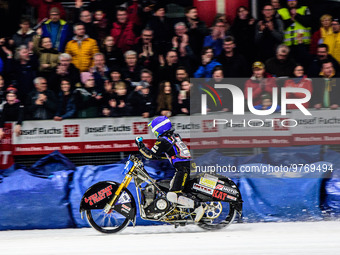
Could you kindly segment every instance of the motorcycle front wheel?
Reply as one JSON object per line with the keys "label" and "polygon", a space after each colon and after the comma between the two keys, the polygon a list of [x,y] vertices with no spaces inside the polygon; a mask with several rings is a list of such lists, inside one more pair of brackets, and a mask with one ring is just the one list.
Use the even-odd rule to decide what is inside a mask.
{"label": "motorcycle front wheel", "polygon": [[[131,220],[131,217],[127,217],[127,216],[112,209],[108,213],[104,212],[104,209],[88,209],[90,210],[85,210],[86,216],[88,222],[93,228],[102,233],[111,234],[116,233],[126,228]],[[130,208],[134,210],[133,212],[135,213],[135,207],[134,200],[132,194],[128,190],[124,190],[115,204],[115,206],[123,206],[126,208]]]}

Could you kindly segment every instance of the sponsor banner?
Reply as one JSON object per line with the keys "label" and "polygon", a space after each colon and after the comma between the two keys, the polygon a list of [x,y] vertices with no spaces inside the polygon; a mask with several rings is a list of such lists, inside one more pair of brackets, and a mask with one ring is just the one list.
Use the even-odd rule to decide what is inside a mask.
{"label": "sponsor banner", "polygon": [[0,141],[0,169],[6,169],[10,167],[14,162],[13,156],[12,135],[12,123],[5,123],[3,130],[4,134],[4,135]]}
{"label": "sponsor banner", "polygon": [[340,144],[340,110],[315,110],[311,112],[312,116],[307,116],[303,115],[300,111],[293,111],[291,114],[293,119],[297,121],[298,125],[292,129],[292,145],[302,145],[325,144]]}
{"label": "sponsor banner", "polygon": [[[298,110],[289,113],[285,116],[274,114],[267,116],[255,116],[247,113],[243,116],[234,116],[230,113],[209,114],[204,116],[180,116],[171,118],[174,127],[191,149],[239,148],[260,147],[283,147],[295,145],[330,144],[340,144],[340,110],[327,110],[311,111],[312,116],[305,116]],[[134,140],[136,136],[142,136],[147,146],[151,148],[155,140],[154,136],[147,125],[151,119],[145,119],[137,117],[121,118],[72,119],[58,122],[54,121],[25,121],[22,127],[22,135],[16,136],[8,130],[9,137],[3,139],[3,145],[7,144],[12,149],[3,149],[2,154],[13,150],[13,155],[47,154],[55,150],[65,153],[117,152],[137,150]],[[286,127],[292,123],[284,122],[288,119],[296,120],[298,125],[294,127]]]}

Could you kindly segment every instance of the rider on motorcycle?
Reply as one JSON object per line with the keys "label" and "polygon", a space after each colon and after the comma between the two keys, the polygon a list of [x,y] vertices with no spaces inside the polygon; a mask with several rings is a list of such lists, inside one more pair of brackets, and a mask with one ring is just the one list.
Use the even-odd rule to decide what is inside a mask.
{"label": "rider on motorcycle", "polygon": [[167,198],[170,202],[175,203],[187,208],[195,208],[194,213],[196,213],[195,222],[198,222],[203,217],[205,210],[201,203],[197,202],[183,194],[183,190],[190,175],[190,165],[191,155],[189,150],[182,140],[179,134],[175,133],[170,120],[165,116],[158,116],[148,124],[157,138],[157,140],[152,148],[150,150],[144,145],[142,137],[136,137],[136,143],[142,155],[149,159],[161,159],[164,153],[176,170],[175,174],[170,184],[170,188],[167,194]]}

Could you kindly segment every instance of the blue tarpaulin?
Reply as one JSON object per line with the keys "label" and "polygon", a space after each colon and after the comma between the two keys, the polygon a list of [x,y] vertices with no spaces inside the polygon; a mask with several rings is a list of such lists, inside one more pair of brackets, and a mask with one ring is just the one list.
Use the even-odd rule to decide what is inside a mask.
{"label": "blue tarpaulin", "polygon": [[[230,157],[224,156],[216,150],[208,153],[196,159],[196,164],[201,166],[218,165],[233,165],[237,168],[238,172],[225,172],[219,173],[233,179],[239,187],[244,201],[243,210],[243,219],[248,222],[269,221],[320,220],[322,216],[320,207],[325,209],[328,215],[340,217],[340,154],[333,151],[328,151],[322,154],[319,146],[305,146],[307,147],[270,148],[268,153],[250,156]],[[126,162],[101,166],[83,166],[75,168],[68,159],[58,152],[54,152],[40,160],[31,168],[16,165],[0,173],[0,197],[2,204],[0,214],[0,229],[62,228],[76,226],[80,227],[88,226],[87,221],[80,218],[79,208],[81,197],[90,186],[98,182],[107,180],[120,182],[123,178],[122,171]],[[319,165],[333,163],[333,171],[308,173],[260,173],[241,172],[240,167],[245,166],[276,166],[281,165],[290,167],[294,164],[312,164],[315,168]],[[146,168],[152,177],[158,180],[169,179],[174,175],[174,168],[166,161],[145,161]],[[129,189],[136,199],[135,183],[131,182]],[[149,221],[144,221],[137,217],[137,225],[154,224]]]}
{"label": "blue tarpaulin", "polygon": [[0,230],[11,229],[26,229],[59,228],[65,228],[73,226],[73,222],[69,211],[68,186],[71,171],[61,171],[55,172],[47,178],[38,177],[24,169],[17,169],[5,177],[0,185],[0,199],[1,203],[0,218]]}

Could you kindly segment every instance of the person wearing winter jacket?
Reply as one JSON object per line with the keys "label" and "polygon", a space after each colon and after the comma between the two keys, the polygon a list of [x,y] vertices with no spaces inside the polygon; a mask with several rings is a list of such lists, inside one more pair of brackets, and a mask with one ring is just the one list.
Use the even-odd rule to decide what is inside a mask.
{"label": "person wearing winter jacket", "polygon": [[17,47],[21,46],[19,45],[24,45],[28,46],[28,43],[32,41],[33,41],[34,34],[35,35],[36,35],[35,31],[30,28],[30,23],[28,19],[24,18],[23,18],[20,23],[20,29],[14,34],[12,38],[14,42],[14,46]]}
{"label": "person wearing winter jacket", "polygon": [[213,49],[210,47],[204,47],[201,54],[202,58],[202,64],[194,74],[194,78],[211,78],[212,76],[212,70],[213,70],[215,66],[222,65],[214,59]]}
{"label": "person wearing winter jacket", "polygon": [[[284,87],[301,88],[307,89],[312,94],[313,91],[312,80],[306,77],[308,76],[304,74],[304,70],[303,66],[298,64],[295,68],[294,71],[294,77],[285,81]],[[295,98],[299,99],[305,97],[304,93],[295,92],[297,93],[289,93],[287,97],[287,98],[291,99],[295,99]],[[294,104],[288,104],[286,109],[298,109],[296,105]],[[309,106],[309,102],[308,102],[301,104],[306,108],[310,107]]]}
{"label": "person wearing winter jacket", "polygon": [[81,75],[81,80],[84,85],[84,87],[78,88],[74,91],[76,108],[77,108],[77,117],[80,118],[94,118],[99,116],[99,108],[101,101],[102,97],[95,89],[95,81],[93,75],[89,72],[82,72]]}
{"label": "person wearing winter jacket", "polygon": [[117,47],[121,49],[124,53],[125,52],[131,49],[134,44],[136,36],[135,35],[133,29],[133,24],[132,22],[128,20],[128,16],[127,11],[125,8],[119,8],[117,11],[117,22],[113,22],[113,27],[111,30],[111,36],[114,37]]}
{"label": "person wearing winter jacket", "polygon": [[50,10],[50,19],[43,23],[42,28],[42,37],[50,37],[52,42],[52,47],[59,51],[60,52],[64,52],[67,42],[71,40],[72,38],[72,29],[66,21],[61,19],[60,16],[60,10],[55,7]]}
{"label": "person wearing winter jacket", "polygon": [[85,28],[83,24],[78,23],[74,25],[74,29],[75,35],[72,40],[67,43],[66,47],[65,52],[71,55],[72,59],[72,63],[82,72],[88,72],[89,68],[93,66],[93,56],[100,51],[99,50],[96,40],[88,37],[85,33]]}
{"label": "person wearing winter jacket", "polygon": [[261,96],[266,93],[272,94],[273,87],[277,87],[276,83],[274,78],[273,78],[268,74],[265,73],[265,65],[261,62],[257,61],[255,62],[254,62],[252,67],[253,69],[253,74],[251,78],[246,81],[244,91],[245,99],[249,98],[248,97],[248,89],[252,87],[252,96],[253,106],[261,104],[262,101]]}

